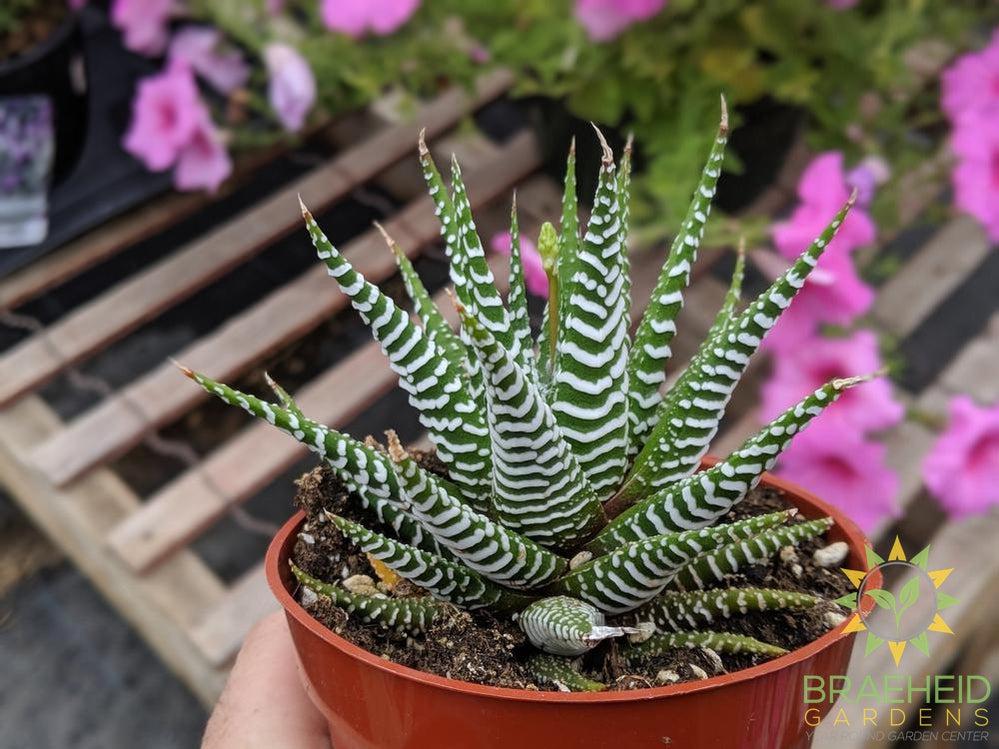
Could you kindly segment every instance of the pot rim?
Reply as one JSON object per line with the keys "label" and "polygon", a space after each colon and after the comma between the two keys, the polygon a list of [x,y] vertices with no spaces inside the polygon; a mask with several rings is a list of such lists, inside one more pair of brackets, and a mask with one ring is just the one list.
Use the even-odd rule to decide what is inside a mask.
{"label": "pot rim", "polygon": [[[421,685],[497,699],[539,703],[579,704],[633,702],[709,691],[771,674],[810,658],[844,638],[854,636],[843,631],[850,618],[807,645],[756,666],[702,680],[644,689],[600,693],[535,691],[484,685],[443,677],[398,664],[380,657],[354,644],[334,633],[309,614],[296,600],[282,578],[281,569],[286,564],[296,533],[305,520],[305,513],[299,510],[282,526],[269,545],[265,560],[265,569],[268,585],[286,613],[311,633],[329,645],[364,663],[368,666]],[[858,558],[865,569],[864,554],[870,543],[861,529],[840,510],[821,500],[817,496],[789,481],[765,472],[760,483],[784,492],[818,515],[830,516],[848,544],[851,556]],[[717,458],[706,456],[702,462],[702,469],[717,462]]]}
{"label": "pot rim", "polygon": [[0,77],[4,77],[35,65],[58,49],[68,41],[77,28],[78,22],[77,12],[69,10],[66,17],[56,26],[48,36],[20,53],[8,59],[0,61]]}

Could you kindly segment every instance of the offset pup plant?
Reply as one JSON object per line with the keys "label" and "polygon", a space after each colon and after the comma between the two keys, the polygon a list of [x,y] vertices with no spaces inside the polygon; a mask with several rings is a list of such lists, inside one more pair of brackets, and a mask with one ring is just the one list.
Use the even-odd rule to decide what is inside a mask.
{"label": "offset pup plant", "polygon": [[457,162],[451,162],[451,188],[446,186],[421,137],[420,160],[442,227],[461,327],[454,333],[405,258],[388,237],[421,324],[353,269],[302,205],[303,216],[319,257],[380,343],[448,472],[446,478],[423,468],[389,431],[387,450],[314,422],[273,382],[277,402],[268,402],[185,369],[207,391],[285,431],[320,455],[368,515],[371,527],[328,513],[329,522],[382,567],[426,590],[429,596],[399,599],[323,582],[294,567],[298,581],[364,622],[417,634],[452,606],[513,617],[537,650],[529,665],[538,679],[576,690],[604,689],[575,669],[573,659],[609,638],[631,635],[620,651],[625,660],[640,661],[679,645],[773,656],[785,651],[755,639],[712,630],[712,621],[749,611],[808,608],[819,598],[772,588],[707,588],[747,566],[767,560],[783,548],[822,535],[833,523],[827,518],[792,523],[793,509],[722,524],[717,522],[755,487],[793,437],[843,392],[868,378],[834,379],[786,411],[724,460],[697,472],[747,362],[799,290],[850,209],[852,198],[788,270],[744,309],[738,309],[744,261],[740,254],[727,297],[701,348],[667,393],[662,393],[670,344],[719,176],[728,129],[723,102],[721,123],[696,192],[633,339],[629,337],[630,286],[627,253],[630,146],[618,166],[600,133],[603,158],[591,215],[582,230],[577,212],[574,154],[570,149],[559,231],[546,222],[538,243],[552,285],[538,342],[530,332],[514,204],[509,298],[502,300],[484,255]]}

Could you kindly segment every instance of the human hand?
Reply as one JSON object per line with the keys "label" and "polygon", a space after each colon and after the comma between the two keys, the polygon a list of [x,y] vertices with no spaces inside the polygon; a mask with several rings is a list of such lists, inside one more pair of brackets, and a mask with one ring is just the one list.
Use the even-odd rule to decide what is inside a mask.
{"label": "human hand", "polygon": [[249,634],[240,652],[224,690],[210,717],[202,743],[202,749],[331,749],[326,722],[307,696],[298,672],[298,661],[283,612],[276,612],[263,619]]}

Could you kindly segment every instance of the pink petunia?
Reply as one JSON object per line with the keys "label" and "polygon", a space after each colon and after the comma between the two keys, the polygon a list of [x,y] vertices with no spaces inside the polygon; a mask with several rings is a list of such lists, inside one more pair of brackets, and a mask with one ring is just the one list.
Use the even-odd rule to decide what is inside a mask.
{"label": "pink petunia", "polygon": [[203,108],[196,83],[188,65],[181,60],[173,60],[163,72],[146,78],[139,83],[132,105],[132,120],[123,142],[125,149],[138,158],[152,171],[162,171],[173,165],[182,149],[190,142],[203,114]]}
{"label": "pink petunia", "polygon": [[941,106],[952,123],[957,123],[970,113],[999,107],[999,28],[994,32],[989,44],[980,51],[968,53],[962,56],[941,75]]}
{"label": "pink petunia", "polygon": [[[548,292],[548,279],[543,266],[541,257],[534,243],[526,237],[520,236],[520,250],[521,260],[524,268],[525,286],[530,293],[540,297],[547,298]],[[507,256],[511,255],[512,245],[511,235],[507,232],[499,232],[491,238],[490,246],[493,251]]]}
{"label": "pink petunia", "polygon": [[841,509],[865,530],[871,530],[883,519],[900,515],[896,497],[899,487],[898,477],[885,463],[886,448],[882,444],[865,439],[856,429],[848,427],[838,419],[826,420],[821,417],[796,436],[780,459],[777,474],[794,482]]}
{"label": "pink petunia", "polygon": [[952,174],[955,204],[960,210],[973,216],[981,223],[992,240],[999,241],[999,106],[992,112],[981,111],[964,115],[952,133],[951,146],[958,159]]}
{"label": "pink petunia", "polygon": [[874,299],[874,290],[859,277],[849,256],[841,251],[837,252],[830,246],[808,278],[788,308],[784,311],[771,332],[764,341],[762,348],[776,352],[786,352],[801,346],[812,339],[821,324],[830,324],[847,326],[870,309]]}
{"label": "pink petunia", "polygon": [[999,503],[999,403],[988,407],[979,407],[967,395],[953,397],[949,405],[950,418],[947,427],[924,460],[922,473],[925,484],[940,503],[952,516],[959,517],[982,513]]}
{"label": "pink petunia", "polygon": [[[814,338],[776,357],[771,378],[762,386],[760,418],[769,421],[806,395],[831,380],[876,372],[882,365],[876,336],[871,331],[861,330],[846,338]],[[882,377],[855,387],[842,394],[836,403],[829,407],[822,418],[840,418],[862,432],[885,429],[898,423],[904,417],[904,407],[893,399],[889,381]]]}
{"label": "pink petunia", "polygon": [[322,0],[321,14],[324,24],[331,30],[340,32],[354,38],[361,38],[369,32],[382,37],[393,33],[408,21],[420,5],[420,0]]}
{"label": "pink petunia", "polygon": [[[844,171],[842,153],[833,151],[820,154],[812,160],[801,176],[797,189],[800,202],[787,220],[775,224],[772,232],[775,245],[784,257],[795,258],[809,246],[814,239],[820,235],[849,197],[851,189],[848,185]],[[875,225],[862,205],[855,205],[827,249],[826,254],[850,251],[873,242],[876,235]]]}
{"label": "pink petunia", "polygon": [[181,191],[201,190],[216,191],[232,170],[232,163],[221,137],[205,111],[201,114],[191,139],[180,152],[173,177],[175,187]]}
{"label": "pink petunia", "polygon": [[161,55],[166,48],[169,36],[168,26],[170,18],[174,11],[174,0],[113,0],[111,8],[111,19],[115,27],[122,32],[125,46],[132,51],[151,56]]}
{"label": "pink petunia", "polygon": [[316,81],[308,63],[297,50],[290,46],[278,43],[267,44],[263,54],[269,76],[268,97],[271,106],[283,127],[290,132],[295,132],[301,129],[306,117],[314,104],[316,96]]}
{"label": "pink petunia", "polygon": [[222,37],[217,28],[189,26],[176,33],[169,47],[169,58],[183,60],[200,76],[219,92],[226,94],[245,85],[251,72],[246,62],[238,51],[221,49]]}
{"label": "pink petunia", "polygon": [[575,9],[575,17],[585,30],[592,41],[602,42],[611,40],[634,23],[651,18],[661,11],[666,5],[666,0],[576,0]]}

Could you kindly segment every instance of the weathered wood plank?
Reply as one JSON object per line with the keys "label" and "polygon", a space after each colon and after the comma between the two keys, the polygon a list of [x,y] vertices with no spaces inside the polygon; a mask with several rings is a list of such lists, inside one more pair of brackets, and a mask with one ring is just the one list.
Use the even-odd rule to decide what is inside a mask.
{"label": "weathered wood plank", "polygon": [[104,543],[105,533],[139,507],[139,499],[112,473],[104,469],[93,473],[66,492],[52,488],[37,472],[26,467],[26,451],[60,426],[57,416],[37,397],[29,397],[0,412],[0,474],[5,488],[32,519],[94,584],[101,593],[156,650],[167,665],[207,704],[213,703],[224,682],[225,673],[212,668],[192,647],[186,631],[208,610],[221,602],[226,588],[193,552],[185,551],[174,556],[149,575],[139,579]]}
{"label": "weathered wood plank", "polygon": [[472,97],[459,90],[449,90],[420,110],[415,122],[389,127],[250,208],[232,220],[86,304],[0,358],[0,406],[47,381],[66,368],[121,337],[234,268],[298,226],[299,216],[287,207],[295,205],[299,193],[318,213],[411,150],[417,129],[424,126],[431,137],[452,125],[467,111],[498,96],[509,86],[510,76],[502,71],[484,78]]}
{"label": "weathered wood plank", "polygon": [[236,654],[247,634],[267,614],[278,609],[278,604],[268,587],[262,561],[246,573],[235,583],[229,587],[225,594],[191,630],[191,639],[207,662],[218,668],[224,668]]}
{"label": "weathered wood plank", "polygon": [[[206,396],[198,389],[177,387],[177,372],[170,363],[162,364],[85,413],[35,451],[31,459],[56,485],[64,485],[88,470],[128,450],[148,432],[174,420]],[[176,354],[185,364],[218,379],[233,379],[266,355],[302,335],[346,306],[346,298],[328,278],[324,267],[318,264],[211,333]],[[476,208],[494,199],[539,166],[539,157],[533,136],[523,132],[497,153],[491,153],[487,162],[467,174],[470,196]],[[438,236],[439,228],[430,199],[422,196],[386,223],[387,230],[412,256]],[[374,228],[344,247],[347,256],[368,279],[378,282],[395,272],[395,261]]]}

